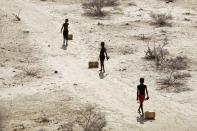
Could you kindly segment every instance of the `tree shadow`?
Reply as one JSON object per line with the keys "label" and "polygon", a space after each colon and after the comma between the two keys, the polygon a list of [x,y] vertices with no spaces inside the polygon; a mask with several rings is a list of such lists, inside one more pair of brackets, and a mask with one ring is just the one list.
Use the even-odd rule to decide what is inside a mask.
{"label": "tree shadow", "polygon": [[105,77],[109,75],[110,74],[106,74],[100,71],[99,74],[100,79],[104,79]]}

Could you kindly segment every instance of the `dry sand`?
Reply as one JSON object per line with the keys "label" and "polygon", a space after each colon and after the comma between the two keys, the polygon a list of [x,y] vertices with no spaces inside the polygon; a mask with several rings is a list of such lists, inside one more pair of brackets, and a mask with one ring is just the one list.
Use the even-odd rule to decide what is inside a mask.
{"label": "dry sand", "polygon": [[[89,103],[97,104],[101,111],[105,113],[107,121],[106,131],[115,131],[195,131],[197,127],[197,99],[196,95],[197,73],[196,63],[197,51],[197,3],[195,0],[181,1],[177,0],[177,2],[168,4],[158,0],[143,0],[135,1],[137,6],[128,6],[129,0],[120,1],[120,5],[116,7],[108,7],[104,9],[109,12],[107,16],[103,18],[93,18],[84,16],[79,1],[66,1],[61,0],[45,2],[37,0],[0,0],[0,61],[0,101],[1,131],[8,131],[16,130],[23,131],[51,131],[60,130],[65,131],[62,126],[74,117],[74,111]],[[165,36],[169,37],[170,43],[167,48],[172,56],[182,55],[187,56],[190,60],[188,72],[193,76],[187,80],[185,85],[177,92],[158,91],[157,81],[163,74],[155,70],[152,63],[143,59],[147,41],[139,40],[137,36],[143,34],[150,39],[150,43],[156,42],[160,44]],[[140,119],[137,111],[138,105],[136,101],[136,86],[140,77],[144,77],[150,93],[150,100],[145,102],[145,111],[156,111],[156,120],[153,121]],[[110,60],[106,62],[106,72],[104,76],[96,69],[90,71],[87,67],[88,61],[98,59],[100,41],[105,41],[109,52]],[[172,13],[173,18],[171,27],[157,27],[150,24],[152,20],[149,14],[152,12]],[[69,18],[70,22],[69,30],[74,36],[74,40],[69,42],[68,50],[61,49],[62,41],[62,36],[60,33],[60,29],[65,18]],[[13,13],[17,14],[20,9],[21,21],[16,21]],[[27,69],[37,74],[33,77],[27,75]],[[99,21],[102,25],[97,25]],[[57,75],[53,72],[57,70]],[[185,88],[190,90],[183,91]]]}

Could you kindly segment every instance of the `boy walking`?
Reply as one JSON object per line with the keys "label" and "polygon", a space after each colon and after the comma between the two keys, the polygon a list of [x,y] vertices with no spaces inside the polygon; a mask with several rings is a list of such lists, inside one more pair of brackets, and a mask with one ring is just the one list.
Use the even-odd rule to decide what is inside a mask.
{"label": "boy walking", "polygon": [[[145,99],[146,94],[147,95],[146,100],[150,99],[149,98],[147,87],[148,86],[144,85],[144,78],[140,78],[140,85],[137,86],[137,100],[136,98],[137,102],[139,99],[140,103],[138,110],[138,113],[142,113],[142,115],[144,115],[143,108],[143,103]],[[141,112],[140,110],[141,108]]]}
{"label": "boy walking", "polygon": [[68,32],[69,34],[68,27],[69,23],[67,22],[70,20],[66,19],[65,18],[65,22],[62,26],[61,30],[61,34],[63,30],[63,47],[65,44],[65,40],[66,42],[66,48],[68,45]]}
{"label": "boy walking", "polygon": [[100,59],[100,64],[101,68],[100,71],[103,72],[101,71],[105,72],[104,61],[105,61],[105,57],[106,57],[108,61],[109,58],[107,54],[106,48],[105,47],[105,43],[103,42],[101,42],[101,48],[99,57]]}

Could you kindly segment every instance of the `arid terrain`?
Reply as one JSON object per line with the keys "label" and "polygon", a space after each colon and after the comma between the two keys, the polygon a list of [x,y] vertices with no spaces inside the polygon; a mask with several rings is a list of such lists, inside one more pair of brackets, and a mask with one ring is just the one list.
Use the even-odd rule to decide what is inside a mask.
{"label": "arid terrain", "polygon": [[[106,15],[102,17],[85,16],[80,0],[0,0],[0,131],[69,131],[68,124],[76,119],[76,112],[84,108],[89,104],[96,105],[99,111],[105,115],[106,120],[106,124],[102,131],[197,131],[197,65],[197,0],[177,0],[172,3],[167,3],[162,0],[119,0],[118,4],[114,6],[109,6],[102,8]],[[168,59],[175,58],[179,56],[187,58],[187,67],[178,71],[190,74],[185,78],[180,80],[179,86],[172,86],[161,88],[159,81],[170,74],[156,68],[154,61],[145,59],[147,49],[149,44],[150,47],[161,45],[166,37],[169,43],[164,47],[168,52]],[[136,100],[136,88],[139,83],[139,77],[145,77],[145,83],[148,87],[150,99],[144,103],[144,110],[157,112],[155,120],[148,120],[141,118],[137,111],[139,105]],[[106,69],[106,73],[100,73],[98,69],[88,69],[88,61],[98,61],[101,40],[105,42],[110,59],[105,62]],[[62,49],[62,35],[60,32],[61,26],[67,17],[69,20],[69,31],[74,36],[72,41],[69,41],[67,49]],[[163,13],[170,14],[172,18],[169,21],[169,25],[163,26],[156,26],[150,13]],[[82,127],[76,124],[72,127],[74,131],[83,131]]]}

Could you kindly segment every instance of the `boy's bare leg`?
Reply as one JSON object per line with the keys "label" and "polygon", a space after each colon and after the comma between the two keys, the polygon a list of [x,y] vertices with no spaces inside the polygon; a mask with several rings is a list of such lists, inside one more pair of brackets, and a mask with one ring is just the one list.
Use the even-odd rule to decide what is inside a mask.
{"label": "boy's bare leg", "polygon": [[101,68],[100,70],[102,73],[103,67],[103,63],[104,62],[100,61]]}
{"label": "boy's bare leg", "polygon": [[140,111],[140,107],[139,105],[138,112],[138,113],[142,113]]}
{"label": "boy's bare leg", "polygon": [[66,40],[66,46],[68,46],[68,40]]}
{"label": "boy's bare leg", "polygon": [[103,61],[103,72],[105,72],[104,63]]}
{"label": "boy's bare leg", "polygon": [[65,39],[63,39],[63,45],[65,45]]}
{"label": "boy's bare leg", "polygon": [[140,105],[142,113],[143,116],[144,114],[143,109],[143,105]]}

